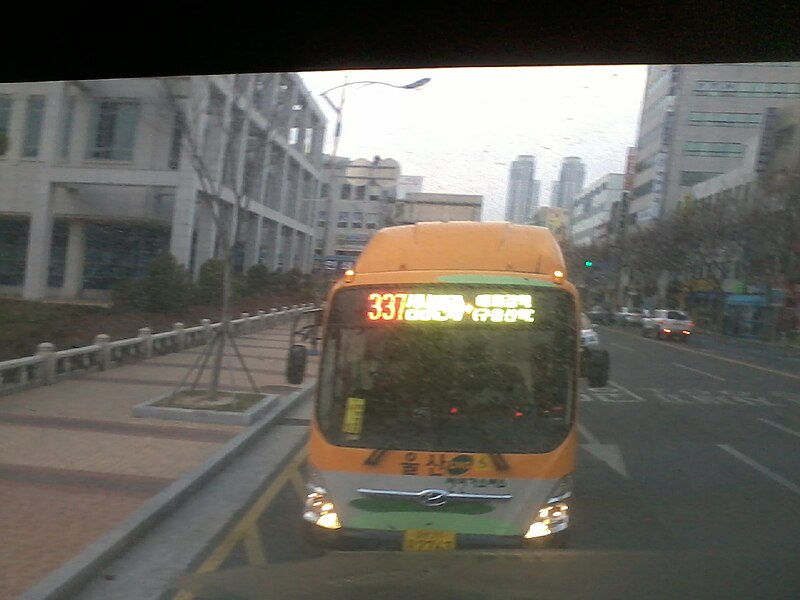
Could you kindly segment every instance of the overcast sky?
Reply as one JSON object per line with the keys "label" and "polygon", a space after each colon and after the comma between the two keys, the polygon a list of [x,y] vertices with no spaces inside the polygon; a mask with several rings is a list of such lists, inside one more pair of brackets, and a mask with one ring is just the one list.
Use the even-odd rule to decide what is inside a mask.
{"label": "overcast sky", "polygon": [[[317,72],[300,74],[311,92],[315,93],[330,121],[325,151],[331,152],[334,114],[319,94],[346,81],[378,81],[403,85],[427,76],[432,80],[420,90],[400,90],[380,85],[347,87],[339,155],[353,158],[392,157],[400,163],[403,174],[424,176],[423,191],[484,195],[483,221],[503,219],[508,165],[519,154],[534,154],[537,159],[536,178],[542,181],[541,205],[548,205],[553,180],[557,178],[561,159],[574,154],[583,158],[587,166],[587,184],[607,173],[623,173],[626,148],[634,145],[646,74],[646,66],[576,67],[521,67]],[[339,89],[328,96],[337,104],[341,93]]]}

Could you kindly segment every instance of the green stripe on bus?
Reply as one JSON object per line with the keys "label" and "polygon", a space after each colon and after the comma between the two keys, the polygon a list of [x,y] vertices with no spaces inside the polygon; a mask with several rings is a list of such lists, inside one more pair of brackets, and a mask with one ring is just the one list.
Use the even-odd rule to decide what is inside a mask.
{"label": "green stripe on bus", "polygon": [[550,281],[538,279],[528,279],[523,277],[513,276],[502,276],[471,274],[465,274],[461,275],[444,275],[437,278],[440,283],[475,284],[512,285],[539,287],[557,287],[556,284]]}
{"label": "green stripe on bus", "polygon": [[365,529],[389,531],[404,531],[412,529],[421,529],[445,531],[450,531],[463,534],[494,535],[500,536],[523,535],[517,531],[513,531],[507,521],[503,519],[463,514],[445,513],[434,514],[419,512],[403,512],[381,513],[359,511],[348,519],[344,527],[351,527],[357,529]]}

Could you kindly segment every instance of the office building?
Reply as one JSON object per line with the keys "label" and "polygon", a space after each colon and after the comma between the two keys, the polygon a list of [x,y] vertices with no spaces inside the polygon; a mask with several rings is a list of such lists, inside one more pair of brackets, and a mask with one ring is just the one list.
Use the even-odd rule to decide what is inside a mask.
{"label": "office building", "polygon": [[398,201],[394,220],[396,224],[409,224],[433,221],[480,221],[483,200],[483,196],[475,195],[436,193],[410,193],[403,201]]}
{"label": "office building", "polygon": [[61,297],[108,298],[110,288],[120,279],[144,275],[154,255],[169,251],[195,275],[206,260],[225,255],[222,240],[238,235],[233,249],[237,270],[262,262],[271,270],[297,268],[310,271],[313,245],[313,205],[319,193],[325,117],[297,74],[243,74],[218,76],[0,84],[0,291],[30,299]]}
{"label": "office building", "polygon": [[569,222],[570,239],[575,246],[586,245],[604,240],[609,233],[613,205],[622,199],[624,174],[607,174],[590,184],[573,199]]}
{"label": "office building", "polygon": [[410,193],[421,193],[423,190],[423,182],[424,178],[422,176],[400,175],[397,186],[397,199],[400,200],[404,199]]}
{"label": "office building", "polygon": [[554,186],[553,198],[551,198],[551,206],[565,209],[568,213],[570,211],[573,199],[583,188],[586,175],[586,168],[581,158],[573,156],[563,158],[560,170],[557,186]]}
{"label": "office building", "polygon": [[692,186],[737,168],[745,156],[748,143],[764,123],[771,111],[800,99],[800,63],[763,63],[649,66],[637,137],[636,164],[630,209],[635,223],[647,223],[672,212],[691,195]]}
{"label": "office building", "polygon": [[317,205],[317,216],[314,270],[336,272],[352,268],[357,257],[377,230],[393,223],[401,169],[398,162],[390,158],[354,159],[338,157],[334,160],[326,155],[321,198]]}
{"label": "office building", "polygon": [[540,182],[535,179],[535,157],[531,155],[520,155],[510,165],[506,199],[505,221],[521,224],[530,223],[539,203]]}

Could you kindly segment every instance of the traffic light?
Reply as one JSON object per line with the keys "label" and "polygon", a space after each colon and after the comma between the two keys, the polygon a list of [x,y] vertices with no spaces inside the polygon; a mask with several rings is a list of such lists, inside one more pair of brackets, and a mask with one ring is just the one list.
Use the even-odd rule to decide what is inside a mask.
{"label": "traffic light", "polygon": [[593,266],[593,264],[594,264],[592,260],[585,260],[584,262],[584,266],[589,268]]}

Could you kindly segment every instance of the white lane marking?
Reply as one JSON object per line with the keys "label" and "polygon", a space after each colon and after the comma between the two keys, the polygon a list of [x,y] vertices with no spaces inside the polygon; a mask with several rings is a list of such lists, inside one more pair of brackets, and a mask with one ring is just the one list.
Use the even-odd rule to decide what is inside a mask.
{"label": "white lane marking", "polygon": [[583,436],[587,441],[588,443],[593,444],[598,444],[599,442],[597,438],[582,424],[579,423],[577,426],[578,430]]}
{"label": "white lane marking", "polygon": [[759,420],[773,427],[800,438],[800,432],[795,431],[782,425],[763,418],[760,418]]}
{"label": "white lane marking", "polygon": [[580,446],[606,464],[616,472],[624,477],[628,478],[629,476],[623,460],[622,452],[619,446],[614,444],[604,444],[600,443],[596,436],[591,433],[584,425],[579,423],[577,426],[579,433],[588,441]]}
{"label": "white lane marking", "polygon": [[616,472],[624,477],[629,478],[629,475],[625,466],[621,450],[618,445],[610,444],[582,444],[581,447],[600,460],[605,463]]}
{"label": "white lane marking", "polygon": [[725,451],[750,467],[768,477],[774,481],[798,495],[800,495],[800,486],[792,482],[767,468],[728,445],[718,444],[718,447]]}
{"label": "white lane marking", "polygon": [[629,390],[621,385],[617,383],[612,381],[608,381],[609,384],[613,386],[635,398],[641,402],[646,402],[646,400],[641,396]]}
{"label": "white lane marking", "polygon": [[724,378],[708,373],[704,371],[700,370],[678,363],[673,363],[674,366],[680,367],[712,378],[716,379],[720,381],[726,381]]}
{"label": "white lane marking", "polygon": [[634,348],[621,344],[615,342],[611,342],[610,344],[611,346],[620,348],[626,350],[633,351],[637,351]]}

